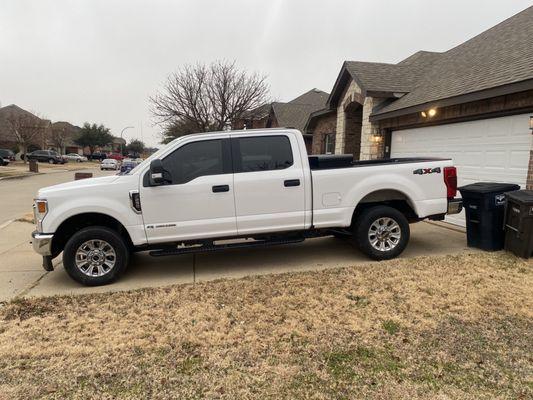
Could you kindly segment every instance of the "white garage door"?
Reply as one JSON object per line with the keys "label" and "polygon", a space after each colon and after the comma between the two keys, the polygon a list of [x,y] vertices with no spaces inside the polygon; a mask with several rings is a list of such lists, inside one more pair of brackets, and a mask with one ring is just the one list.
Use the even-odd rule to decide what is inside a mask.
{"label": "white garage door", "polygon": [[[401,157],[424,156],[452,158],[458,170],[458,180],[459,186],[481,181],[516,183],[525,189],[531,144],[531,132],[529,128],[529,118],[531,114],[519,115],[444,125],[396,131],[392,133],[391,148],[391,157]],[[464,216],[462,212],[459,216],[446,217],[449,222],[464,226]]]}

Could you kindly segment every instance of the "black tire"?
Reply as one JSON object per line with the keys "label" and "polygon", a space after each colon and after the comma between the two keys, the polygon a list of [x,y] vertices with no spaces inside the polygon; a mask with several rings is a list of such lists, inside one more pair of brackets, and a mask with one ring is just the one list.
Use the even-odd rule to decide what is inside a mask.
{"label": "black tire", "polygon": [[49,160],[48,158],[48,163],[51,164],[55,164],[55,160],[51,158]]}
{"label": "black tire", "polygon": [[[407,246],[410,235],[409,223],[403,213],[394,208],[386,206],[377,206],[362,210],[354,222],[353,230],[355,243],[361,251],[374,260],[386,260],[394,258],[401,254]],[[373,245],[369,235],[371,229],[374,224],[381,220],[387,222],[391,220],[397,224],[397,229],[392,222],[389,227],[394,229],[394,233],[399,233],[399,237],[397,240],[390,236],[390,241],[384,240],[379,240],[375,241],[377,247]],[[376,239],[379,236],[373,235]],[[376,248],[381,246],[381,250]]]}
{"label": "black tire", "polygon": [[[63,253],[63,264],[65,269],[71,278],[80,283],[87,286],[96,286],[105,285],[113,282],[126,270],[129,259],[129,253],[128,248],[124,240],[117,232],[106,227],[98,226],[91,226],[83,229],[77,232],[70,238],[65,247]],[[104,241],[115,251],[114,266],[104,274],[99,276],[91,276],[76,266],[76,253],[83,244],[91,240]]]}

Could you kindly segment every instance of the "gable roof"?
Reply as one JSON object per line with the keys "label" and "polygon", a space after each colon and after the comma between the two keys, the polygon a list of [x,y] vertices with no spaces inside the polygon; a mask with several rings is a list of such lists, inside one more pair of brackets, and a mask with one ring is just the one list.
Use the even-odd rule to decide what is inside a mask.
{"label": "gable roof", "polygon": [[291,104],[303,104],[324,105],[329,97],[329,94],[316,88],[314,88],[288,102]]}
{"label": "gable roof", "polygon": [[266,103],[252,110],[246,112],[242,114],[242,119],[261,119],[266,117],[269,115],[271,108],[271,103]]}
{"label": "gable roof", "polygon": [[0,140],[11,141],[15,141],[15,136],[10,119],[15,118],[24,118],[25,121],[47,121],[42,119],[30,112],[14,104],[13,104],[0,108]]}
{"label": "gable roof", "polygon": [[[415,106],[429,104],[434,101],[453,98],[472,93],[528,81],[533,88],[533,6],[532,6],[469,40],[441,54],[426,72],[422,75],[414,88],[409,93],[373,114],[385,117],[392,116],[390,112],[408,109]],[[487,92],[487,97],[492,97],[491,93]]]}
{"label": "gable roof", "polygon": [[336,107],[346,85],[351,78],[358,84],[365,93],[370,92],[397,93],[406,93],[412,90],[416,85],[417,81],[424,72],[431,67],[435,61],[439,59],[442,53],[420,51],[397,64],[354,61],[348,61],[344,62],[328,101],[329,107]]}
{"label": "gable roof", "polygon": [[274,102],[265,104],[243,115],[243,119],[262,119],[268,117],[273,113],[279,126],[295,128],[303,131],[308,118],[310,114],[325,107],[329,94],[316,88],[308,91],[288,102]]}
{"label": "gable roof", "polygon": [[533,89],[533,6],[532,6],[469,40],[443,53],[420,51],[396,64],[349,61],[344,62],[327,104],[331,108],[336,107],[347,84],[352,79],[360,86],[364,95],[374,92],[379,97],[387,97],[394,99],[372,113],[371,120],[378,120],[421,110],[427,108],[449,105]]}
{"label": "gable roof", "polygon": [[304,129],[310,114],[325,107],[329,94],[320,90],[315,88],[301,95],[287,103],[282,103],[278,102],[272,103],[272,111],[275,116],[279,126],[294,128],[303,132]]}

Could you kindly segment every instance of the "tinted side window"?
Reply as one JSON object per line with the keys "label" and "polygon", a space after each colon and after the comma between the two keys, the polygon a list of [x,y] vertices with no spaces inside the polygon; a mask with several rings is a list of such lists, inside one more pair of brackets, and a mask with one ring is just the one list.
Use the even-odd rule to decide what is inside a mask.
{"label": "tinted side window", "polygon": [[234,154],[235,168],[235,172],[246,172],[263,171],[285,169],[289,167],[293,164],[293,156],[289,138],[285,136],[270,136],[266,137],[257,137],[237,138]]}
{"label": "tinted side window", "polygon": [[224,173],[223,162],[222,140],[209,140],[190,143],[179,148],[162,160],[163,166],[172,176],[172,184],[183,184],[201,176],[222,174]]}

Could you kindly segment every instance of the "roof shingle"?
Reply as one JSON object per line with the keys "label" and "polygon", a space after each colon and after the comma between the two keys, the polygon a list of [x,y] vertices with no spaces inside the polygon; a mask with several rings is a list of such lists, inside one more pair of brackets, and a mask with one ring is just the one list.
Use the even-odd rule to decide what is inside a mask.
{"label": "roof shingle", "polygon": [[[424,74],[418,76],[418,80],[410,81],[416,85],[404,96],[378,111],[373,115],[381,115],[394,111],[437,101],[527,80],[533,79],[533,6],[532,6],[471,39],[437,56],[431,65]],[[415,57],[418,53],[397,64],[410,66],[409,60]]]}

